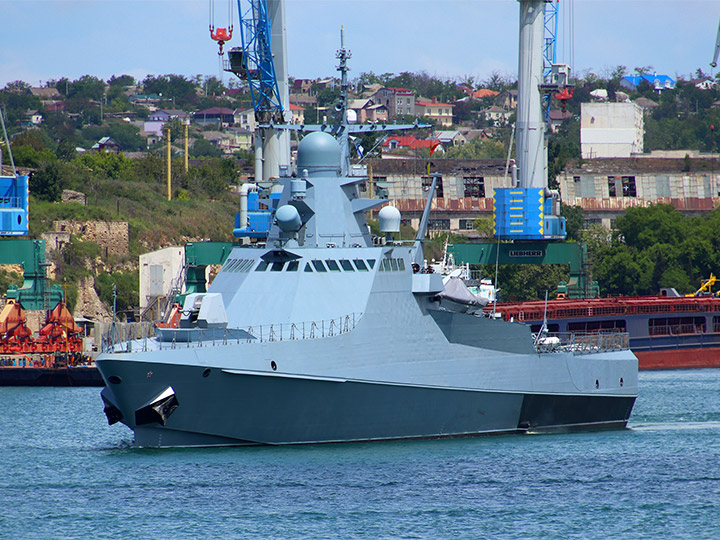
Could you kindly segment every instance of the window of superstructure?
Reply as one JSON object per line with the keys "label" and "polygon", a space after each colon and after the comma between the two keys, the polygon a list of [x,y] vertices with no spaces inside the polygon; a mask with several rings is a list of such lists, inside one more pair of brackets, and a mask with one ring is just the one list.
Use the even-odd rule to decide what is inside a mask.
{"label": "window of superstructure", "polygon": [[313,267],[314,267],[317,272],[327,272],[327,270],[322,260],[312,260]]}
{"label": "window of superstructure", "polygon": [[245,261],[244,259],[235,259],[231,261],[230,261],[226,268],[227,271],[232,272],[237,272],[241,266],[242,266]]}
{"label": "window of superstructure", "polygon": [[311,266],[310,262],[307,262],[304,269],[304,272],[313,272],[312,266]]}
{"label": "window of superstructure", "polygon": [[370,269],[373,269],[375,265],[375,259],[369,259],[368,258],[367,263]]}
{"label": "window of superstructure", "polygon": [[234,260],[227,261],[224,267],[223,268],[224,271],[228,272],[232,272],[234,267],[235,266],[236,266],[239,261],[236,259],[232,259]]}
{"label": "window of superstructure", "polygon": [[289,261],[287,264],[286,271],[294,272],[298,270],[299,266],[299,261],[295,260],[293,261]]}
{"label": "window of superstructure", "polygon": [[328,268],[331,272],[339,272],[340,270],[339,266],[335,260],[329,259],[331,260],[326,260],[326,264]]}
{"label": "window of superstructure", "polygon": [[285,264],[284,262],[273,262],[272,264],[271,271],[274,272],[278,272],[282,271]]}
{"label": "window of superstructure", "polygon": [[256,271],[264,271],[268,268],[269,264],[267,261],[261,260],[257,267],[256,266]]}
{"label": "window of superstructure", "polygon": [[348,271],[350,272],[354,271],[354,269],[350,261],[346,259],[342,259],[341,261],[340,259],[340,264],[344,271]]}
{"label": "window of superstructure", "polygon": [[353,261],[358,271],[367,271],[368,269],[365,263],[362,259],[354,259]]}
{"label": "window of superstructure", "polygon": [[398,259],[398,266],[400,271],[405,271],[405,264],[403,259]]}
{"label": "window of superstructure", "polygon": [[397,259],[393,258],[394,259],[390,259],[391,267],[392,271],[398,271],[398,264]]}
{"label": "window of superstructure", "polygon": [[255,261],[255,259],[245,259],[243,264],[237,269],[238,272],[242,272],[244,273],[249,272],[253,265]]}

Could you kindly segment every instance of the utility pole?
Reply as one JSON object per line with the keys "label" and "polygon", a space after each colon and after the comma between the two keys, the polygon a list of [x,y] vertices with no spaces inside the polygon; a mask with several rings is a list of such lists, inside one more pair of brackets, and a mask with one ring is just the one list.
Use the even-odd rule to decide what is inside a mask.
{"label": "utility pole", "polygon": [[170,201],[171,199],[171,132],[169,126],[166,130],[167,144],[167,200]]}
{"label": "utility pole", "polygon": [[184,164],[185,172],[188,173],[188,140],[189,124],[189,120],[185,118],[184,122]]}

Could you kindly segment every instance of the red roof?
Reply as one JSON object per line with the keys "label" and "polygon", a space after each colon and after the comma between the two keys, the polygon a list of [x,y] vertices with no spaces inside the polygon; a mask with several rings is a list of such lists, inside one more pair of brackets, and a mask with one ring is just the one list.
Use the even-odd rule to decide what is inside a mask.
{"label": "red roof", "polygon": [[304,108],[302,107],[291,103],[290,106],[290,110],[304,110]]}
{"label": "red roof", "polygon": [[392,136],[385,140],[383,144],[384,147],[389,147],[391,141],[397,141],[397,147],[402,148],[418,149],[421,148],[431,148],[437,141],[435,140],[417,139],[413,136]]}
{"label": "red roof", "polygon": [[445,103],[441,102],[432,102],[416,101],[415,105],[426,106],[452,106],[452,104]]}
{"label": "red roof", "polygon": [[478,99],[486,97],[492,97],[496,96],[500,93],[499,92],[488,89],[479,89],[476,91],[472,93],[473,97]]}

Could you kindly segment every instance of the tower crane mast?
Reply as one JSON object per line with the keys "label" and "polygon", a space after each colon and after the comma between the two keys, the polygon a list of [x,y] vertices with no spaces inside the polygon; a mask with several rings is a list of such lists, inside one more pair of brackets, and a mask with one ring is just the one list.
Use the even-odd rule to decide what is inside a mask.
{"label": "tower crane mast", "polygon": [[711,61],[710,66],[714,68],[717,67],[718,61],[719,56],[720,58],[720,22],[719,24],[718,31],[716,41],[713,58],[712,63]]}
{"label": "tower crane mast", "polygon": [[238,0],[242,46],[231,48],[224,68],[248,83],[256,122],[259,126],[255,133],[255,181],[269,181],[279,176],[280,167],[290,165],[290,148],[289,133],[276,130],[273,126],[287,121],[287,109],[289,97],[286,57],[285,18],[285,0]]}
{"label": "tower crane mast", "polygon": [[[273,59],[272,46],[272,22],[269,16],[268,3],[264,0],[250,0],[243,6],[243,0],[237,0],[240,14],[242,49],[240,59],[242,66],[241,78],[247,81],[257,121],[261,123],[282,122],[283,104],[281,100]],[[237,56],[237,51],[231,51],[230,60],[232,66],[238,61],[232,57]]]}

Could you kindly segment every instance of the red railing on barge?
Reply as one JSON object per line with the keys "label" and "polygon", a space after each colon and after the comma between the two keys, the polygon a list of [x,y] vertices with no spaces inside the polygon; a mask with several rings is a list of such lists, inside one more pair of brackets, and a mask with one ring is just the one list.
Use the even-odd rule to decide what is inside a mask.
{"label": "red railing on barge", "polygon": [[[672,314],[720,312],[720,298],[714,297],[658,297],[620,297],[577,300],[570,299],[548,300],[547,305],[547,319],[551,320],[633,315],[642,314]],[[500,314],[504,320],[529,321],[541,321],[545,318],[546,306],[545,301],[528,301],[522,302],[498,303],[495,308],[491,303],[483,309],[487,314],[495,311]]]}

